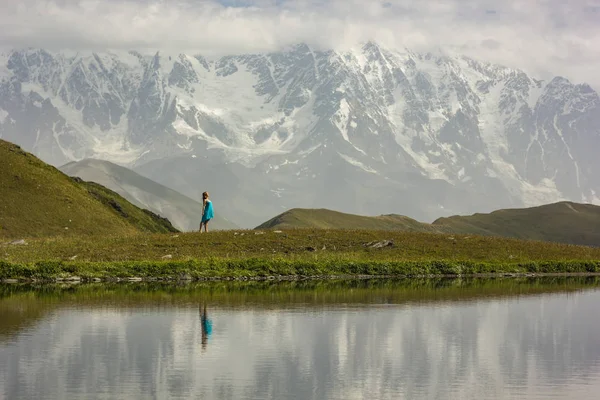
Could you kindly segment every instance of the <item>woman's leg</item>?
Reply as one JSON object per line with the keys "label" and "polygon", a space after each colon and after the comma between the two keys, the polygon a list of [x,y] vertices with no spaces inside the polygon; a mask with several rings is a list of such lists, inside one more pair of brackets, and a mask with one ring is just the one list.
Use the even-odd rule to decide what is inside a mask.
{"label": "woman's leg", "polygon": [[205,232],[208,232],[208,222],[207,220],[204,224],[205,228]]}

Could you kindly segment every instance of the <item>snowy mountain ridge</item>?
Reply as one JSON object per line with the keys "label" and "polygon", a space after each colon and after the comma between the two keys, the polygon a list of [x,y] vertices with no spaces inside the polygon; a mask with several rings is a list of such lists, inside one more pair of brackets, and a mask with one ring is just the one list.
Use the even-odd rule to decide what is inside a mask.
{"label": "snowy mountain ridge", "polygon": [[[242,165],[249,179],[266,179],[273,198],[262,199],[286,207],[281,184],[294,179],[304,179],[317,185],[327,182],[330,166],[338,170],[332,180],[362,182],[363,174],[399,190],[409,190],[407,182],[428,181],[434,186],[444,182],[453,188],[431,189],[439,195],[453,189],[458,197],[477,198],[481,206],[535,205],[562,199],[599,203],[600,179],[593,172],[598,165],[594,151],[600,143],[600,101],[597,93],[587,84],[576,85],[559,76],[545,83],[530,77],[522,71],[480,62],[462,56],[392,51],[372,42],[346,52],[316,51],[303,44],[283,52],[207,59],[199,55],[158,53],[146,56],[138,52],[74,53],[53,53],[37,49],[11,51],[0,56],[0,137],[20,144],[56,166],[86,158],[100,158],[135,168],[162,182],[173,180],[152,165],[170,160]],[[447,212],[468,212],[467,204],[444,204],[443,196],[433,202],[420,217],[436,217]],[[347,211],[364,212],[365,204],[354,204]]]}

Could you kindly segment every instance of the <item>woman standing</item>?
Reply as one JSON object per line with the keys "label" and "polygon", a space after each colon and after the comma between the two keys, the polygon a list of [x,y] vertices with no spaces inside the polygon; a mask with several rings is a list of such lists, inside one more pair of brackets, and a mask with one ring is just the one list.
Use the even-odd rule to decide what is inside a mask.
{"label": "woman standing", "polygon": [[202,217],[200,225],[200,232],[202,232],[202,227],[204,224],[205,232],[209,232],[207,226],[209,221],[214,217],[214,213],[212,203],[209,197],[209,193],[205,191],[202,195],[203,199]]}

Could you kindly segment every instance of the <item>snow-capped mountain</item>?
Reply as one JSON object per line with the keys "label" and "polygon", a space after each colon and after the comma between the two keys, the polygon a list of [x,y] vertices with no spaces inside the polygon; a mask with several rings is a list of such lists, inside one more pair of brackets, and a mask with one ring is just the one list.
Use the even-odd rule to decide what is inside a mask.
{"label": "snow-capped mountain", "polygon": [[0,137],[19,144],[54,165],[93,157],[120,163],[197,199],[203,190],[212,191],[231,216],[239,214],[239,225],[255,224],[289,207],[327,207],[349,212],[372,214],[395,212],[426,220],[454,213],[486,212],[499,207],[536,205],[562,199],[599,203],[600,175],[593,173],[599,163],[594,155],[600,147],[600,99],[590,85],[574,84],[559,76],[549,81],[539,81],[518,70],[482,63],[462,56],[394,51],[369,43],[350,51],[314,51],[305,45],[270,54],[230,56],[212,60],[199,55],[158,53],[147,55],[136,52],[79,53],[18,50],[3,54],[0,61]]}

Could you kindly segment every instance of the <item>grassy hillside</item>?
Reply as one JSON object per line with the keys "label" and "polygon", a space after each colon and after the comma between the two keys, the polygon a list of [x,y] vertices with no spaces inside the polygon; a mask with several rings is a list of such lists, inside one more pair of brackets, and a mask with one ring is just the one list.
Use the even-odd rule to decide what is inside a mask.
{"label": "grassy hillside", "polygon": [[442,228],[458,233],[468,233],[482,235],[492,235],[584,245],[600,246],[600,207],[589,204],[581,204],[569,202],[560,202],[531,208],[498,210],[489,214],[475,214],[471,216],[455,216],[434,221],[433,226]]}
{"label": "grassy hillside", "polygon": [[562,202],[532,208],[499,210],[488,214],[475,214],[471,216],[456,216],[438,219],[431,224],[422,223],[401,215],[389,215],[373,217],[361,216],[322,209],[292,209],[260,225],[258,229],[316,228],[325,229],[364,229],[417,232],[430,232],[468,234],[499,236],[582,245],[600,246],[600,206],[567,202]]}
{"label": "grassy hillside", "polygon": [[0,139],[0,238],[12,238],[58,236],[71,236],[97,234],[132,234],[140,232],[165,232],[176,231],[167,220],[134,206],[117,194],[99,185],[72,179],[19,147]]}
{"label": "grassy hillside", "polygon": [[[165,217],[177,228],[183,231],[198,230],[202,209],[202,204],[178,192],[149,179],[131,170],[106,161],[89,159],[78,162],[73,162],[65,165],[60,168],[67,175],[98,183],[116,192],[137,206],[145,208]],[[217,198],[215,204],[216,209],[215,218],[208,227],[213,230],[226,229],[234,229],[238,227],[225,218],[218,207],[219,203]]]}
{"label": "grassy hillside", "polygon": [[324,209],[293,209],[279,215],[257,227],[257,229],[280,229],[303,228],[336,229],[352,229],[381,230],[416,232],[439,232],[443,230],[401,215],[387,215],[371,217],[350,214]]}

